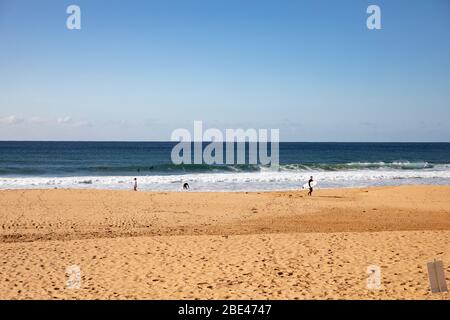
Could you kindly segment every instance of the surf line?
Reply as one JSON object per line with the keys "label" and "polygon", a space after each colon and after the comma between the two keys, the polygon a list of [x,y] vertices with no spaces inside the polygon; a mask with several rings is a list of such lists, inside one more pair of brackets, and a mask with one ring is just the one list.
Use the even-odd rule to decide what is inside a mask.
{"label": "surf line", "polygon": [[[270,165],[270,168],[278,170],[279,166],[279,129],[270,129],[270,142],[269,140],[268,129],[255,129],[251,128],[245,130],[241,128],[235,129],[226,129],[224,134],[218,128],[209,128],[203,132],[203,121],[194,121],[194,129],[193,136],[188,129],[183,128],[179,128],[173,131],[171,137],[171,141],[180,141],[173,148],[171,154],[172,163],[177,164],[225,164],[229,165],[242,164],[253,164]],[[210,142],[204,149],[203,142]],[[248,145],[248,157],[246,151],[246,145]],[[226,152],[224,158],[224,143]],[[270,143],[270,156],[268,147]],[[235,145],[237,150],[235,158]],[[194,150],[192,155],[192,144]]]}

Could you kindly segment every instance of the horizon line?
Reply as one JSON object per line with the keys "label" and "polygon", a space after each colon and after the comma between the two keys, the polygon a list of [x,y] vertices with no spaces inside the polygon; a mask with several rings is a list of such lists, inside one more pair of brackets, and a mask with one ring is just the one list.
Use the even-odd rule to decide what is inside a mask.
{"label": "horizon line", "polygon": [[[83,142],[98,143],[109,143],[107,142],[116,143],[169,143],[167,142],[175,143],[184,142],[182,141],[158,140],[1,140],[0,138],[0,143],[5,142],[71,142],[79,143]],[[401,144],[414,143],[450,143],[450,141],[279,141],[279,143],[397,143]],[[184,141],[187,142],[192,142],[190,143],[199,142],[210,143],[215,141],[207,140],[199,141],[193,140],[191,141]],[[236,141],[228,141],[216,141],[224,143],[230,142],[239,143]],[[266,142],[271,143],[271,140]],[[246,143],[250,143],[247,140]]]}

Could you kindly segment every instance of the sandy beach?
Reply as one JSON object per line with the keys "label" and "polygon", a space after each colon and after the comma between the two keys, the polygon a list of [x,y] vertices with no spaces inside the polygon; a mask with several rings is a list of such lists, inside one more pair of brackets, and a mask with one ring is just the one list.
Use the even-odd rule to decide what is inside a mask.
{"label": "sandy beach", "polygon": [[[306,197],[306,191],[218,193],[109,191],[105,190],[0,190],[0,299],[450,299],[450,294],[430,294],[426,264],[434,259],[443,260],[447,281],[450,285],[450,186],[401,186],[354,189],[326,189],[315,192],[313,197]],[[369,290],[366,285],[367,269],[371,264],[381,267],[381,288]],[[67,288],[66,267],[77,264],[82,272],[80,288]]]}

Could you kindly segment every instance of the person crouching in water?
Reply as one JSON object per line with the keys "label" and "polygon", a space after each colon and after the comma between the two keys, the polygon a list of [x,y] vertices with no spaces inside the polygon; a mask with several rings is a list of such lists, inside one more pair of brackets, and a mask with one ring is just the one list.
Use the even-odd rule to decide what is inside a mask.
{"label": "person crouching in water", "polygon": [[189,190],[189,188],[190,188],[188,183],[187,182],[183,184],[183,189],[185,190]]}
{"label": "person crouching in water", "polygon": [[312,184],[314,180],[313,181],[313,176],[311,176],[308,182],[309,189],[308,196],[312,196],[313,188]]}

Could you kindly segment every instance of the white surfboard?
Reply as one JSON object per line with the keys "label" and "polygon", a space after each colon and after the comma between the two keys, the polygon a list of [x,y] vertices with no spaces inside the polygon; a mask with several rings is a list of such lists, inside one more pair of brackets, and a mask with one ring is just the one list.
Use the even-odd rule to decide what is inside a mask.
{"label": "white surfboard", "polygon": [[[311,187],[315,187],[317,185],[317,181],[313,180],[311,183]],[[308,182],[304,184],[303,187],[305,189],[309,188],[309,184]]]}

